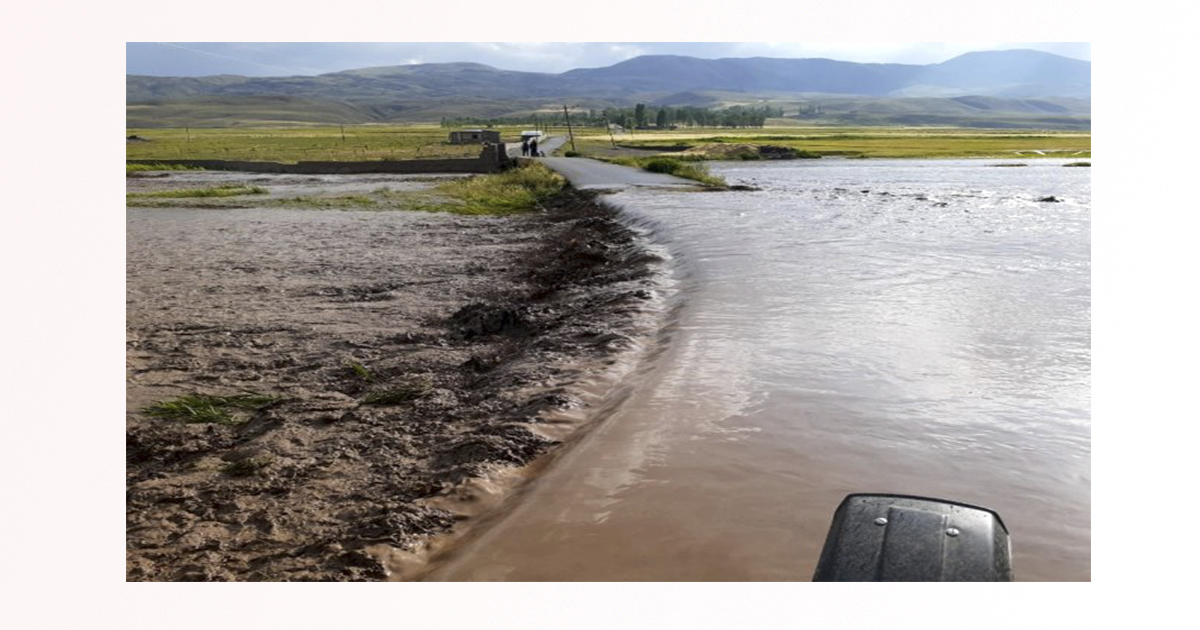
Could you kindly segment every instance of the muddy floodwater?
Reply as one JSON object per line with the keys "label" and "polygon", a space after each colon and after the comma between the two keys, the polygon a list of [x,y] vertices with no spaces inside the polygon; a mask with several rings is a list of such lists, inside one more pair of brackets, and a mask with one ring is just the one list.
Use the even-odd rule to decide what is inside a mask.
{"label": "muddy floodwater", "polygon": [[848,492],[884,492],[932,496],[985,506],[1000,512],[1012,536],[1017,580],[1090,580],[1090,172],[1051,159],[1005,169],[986,161],[820,161],[722,164],[712,169],[733,183],[756,186],[758,191],[703,193],[633,190],[607,198],[669,249],[679,288],[656,347],[616,396],[609,417],[541,475],[507,511],[439,558],[427,580],[809,580],[834,510]]}

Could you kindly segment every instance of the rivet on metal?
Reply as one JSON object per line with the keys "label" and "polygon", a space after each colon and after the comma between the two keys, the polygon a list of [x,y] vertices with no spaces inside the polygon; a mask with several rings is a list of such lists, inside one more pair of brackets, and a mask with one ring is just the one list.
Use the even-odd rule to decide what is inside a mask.
{"label": "rivet on metal", "polygon": [[954,527],[951,527],[946,529],[945,533],[949,536],[954,537],[959,536],[960,530]]}
{"label": "rivet on metal", "polygon": [[889,522],[888,521],[885,517],[879,517],[874,520],[874,524],[881,526],[885,525]]}

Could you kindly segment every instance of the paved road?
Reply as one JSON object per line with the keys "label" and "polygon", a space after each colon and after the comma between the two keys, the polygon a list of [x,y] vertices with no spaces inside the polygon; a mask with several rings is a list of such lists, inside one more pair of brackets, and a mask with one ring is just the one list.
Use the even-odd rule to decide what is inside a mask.
{"label": "paved road", "polygon": [[[640,169],[622,166],[585,158],[546,157],[540,159],[544,164],[558,172],[568,179],[576,189],[621,189],[631,187],[697,187],[697,182],[664,174],[647,172]],[[566,142],[565,136],[548,137],[538,148],[549,156]],[[520,144],[509,144],[509,151],[511,156],[515,145],[516,158],[520,155]]]}
{"label": "paved road", "polygon": [[[567,141],[567,138],[560,136],[551,136],[545,138],[544,142],[539,143],[539,151],[544,152],[547,156],[551,155]],[[516,158],[521,157],[521,143],[506,143],[506,149],[509,156]]]}
{"label": "paved road", "polygon": [[541,158],[544,164],[566,177],[576,189],[618,189],[632,187],[683,187],[692,188],[697,186],[696,182],[660,173],[653,173],[634,168],[612,164],[585,158],[556,158]]}
{"label": "paved road", "polygon": [[[558,172],[568,179],[576,189],[621,189],[631,187],[697,187],[697,182],[664,174],[652,173],[639,169],[622,166],[585,158],[546,157],[540,159],[544,164]],[[539,150],[550,156],[568,141],[564,136],[549,136],[539,146]],[[510,157],[520,157],[520,143],[507,143],[506,148]]]}

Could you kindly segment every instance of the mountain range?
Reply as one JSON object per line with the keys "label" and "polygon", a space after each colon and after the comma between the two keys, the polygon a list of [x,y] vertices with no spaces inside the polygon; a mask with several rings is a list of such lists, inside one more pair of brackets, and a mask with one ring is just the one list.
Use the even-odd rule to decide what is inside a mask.
{"label": "mountain range", "polygon": [[955,124],[939,118],[962,119],[975,126],[987,126],[989,119],[1002,127],[1030,121],[1031,126],[1076,128],[1090,124],[1091,63],[1028,49],[968,53],[941,63],[924,65],[845,62],[827,59],[741,58],[709,59],[669,55],[638,56],[607,67],[574,69],[560,74],[508,71],[476,63],[441,63],[365,68],[312,76],[252,77],[225,75],[186,78],[127,75],[127,127],[220,126],[238,123],[346,123],[436,121],[443,117],[519,115],[569,104],[589,109],[640,103],[651,105],[719,107],[737,104],[797,105],[857,124],[905,124],[905,117],[931,117],[925,124]]}

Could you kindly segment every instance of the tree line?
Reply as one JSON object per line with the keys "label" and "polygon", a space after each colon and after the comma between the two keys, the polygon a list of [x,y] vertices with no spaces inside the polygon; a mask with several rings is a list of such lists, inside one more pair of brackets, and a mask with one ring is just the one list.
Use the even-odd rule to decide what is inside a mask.
{"label": "tree line", "polygon": [[[767,118],[783,116],[783,108],[774,106],[734,106],[722,109],[709,109],[692,106],[670,107],[652,107],[639,103],[632,107],[576,110],[570,112],[570,124],[580,127],[603,127],[607,124],[618,125],[625,128],[718,127],[740,128],[745,127],[763,127]],[[441,127],[461,127],[465,126],[488,127],[504,125],[521,125],[539,129],[551,127],[565,127],[567,121],[563,112],[542,112],[531,114],[485,118],[479,117],[442,117]]]}

